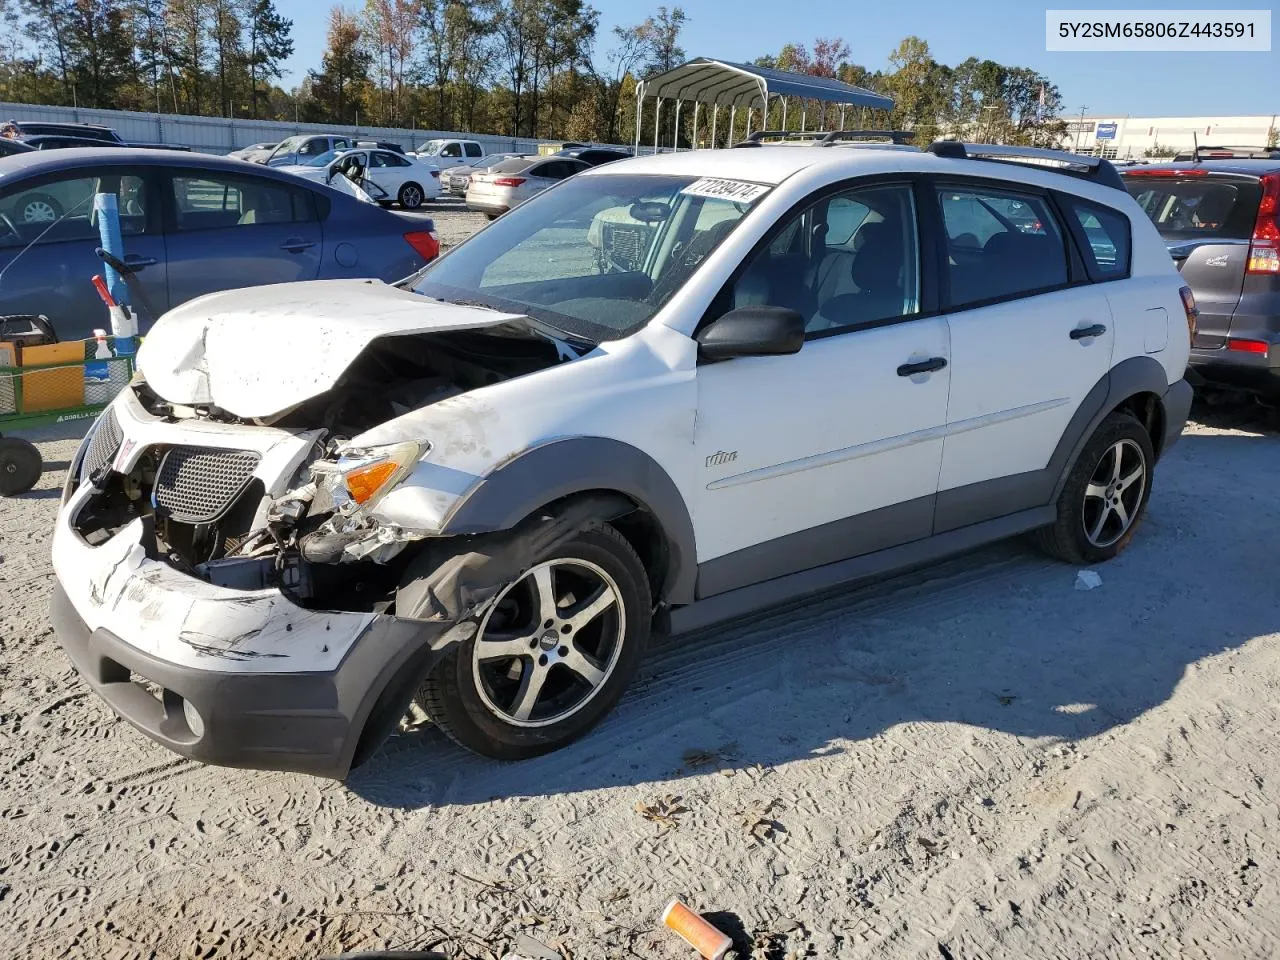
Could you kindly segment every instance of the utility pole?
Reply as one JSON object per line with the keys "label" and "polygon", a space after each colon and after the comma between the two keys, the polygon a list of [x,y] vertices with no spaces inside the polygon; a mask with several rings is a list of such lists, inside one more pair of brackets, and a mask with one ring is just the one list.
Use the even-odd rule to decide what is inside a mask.
{"label": "utility pole", "polygon": [[1076,136],[1074,152],[1079,153],[1080,151],[1080,136],[1083,131],[1084,123],[1084,116],[1088,106],[1082,105],[1081,108],[1080,119],[1076,133]]}

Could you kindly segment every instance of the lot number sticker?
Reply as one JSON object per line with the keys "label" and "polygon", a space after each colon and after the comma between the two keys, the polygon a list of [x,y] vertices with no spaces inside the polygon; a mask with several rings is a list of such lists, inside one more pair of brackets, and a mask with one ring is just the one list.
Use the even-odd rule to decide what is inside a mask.
{"label": "lot number sticker", "polygon": [[728,200],[735,202],[751,203],[769,190],[768,186],[742,181],[712,178],[702,178],[684,188],[680,192],[687,195]]}

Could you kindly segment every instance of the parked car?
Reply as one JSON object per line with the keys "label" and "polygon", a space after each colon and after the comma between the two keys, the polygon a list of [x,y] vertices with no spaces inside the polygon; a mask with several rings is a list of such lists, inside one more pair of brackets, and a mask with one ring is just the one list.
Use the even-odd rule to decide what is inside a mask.
{"label": "parked car", "polygon": [[0,158],[0,314],[46,314],[64,339],[87,337],[107,319],[89,279],[104,268],[94,252],[100,244],[97,224],[91,218],[94,193],[117,193],[127,262],[138,264],[137,278],[157,313],[210,292],[289,281],[343,277],[374,277],[389,281],[408,275],[439,253],[431,221],[410,222],[400,216],[268,168],[248,167],[239,161],[205,155],[105,148],[26,153]]}
{"label": "parked car", "polygon": [[632,157],[631,151],[618,148],[585,146],[579,147],[575,146],[562,149],[553,155],[580,160],[591,166],[595,166]]}
{"label": "parked car", "polygon": [[34,149],[38,150],[61,149],[83,147],[92,147],[97,148],[110,147],[123,148],[130,145],[119,142],[63,135],[41,134],[23,138],[22,142]]}
{"label": "parked car", "polygon": [[357,148],[323,154],[306,164],[276,167],[276,169],[319,183],[329,184],[337,175],[349,175],[358,168],[360,178],[375,185],[386,195],[386,203],[397,202],[405,209],[418,209],[424,200],[438,198],[440,191],[439,170],[435,165],[414,157],[408,157],[385,150]]}
{"label": "parked car", "polygon": [[406,152],[403,146],[398,143],[390,141],[380,141],[360,140],[355,143],[355,147],[366,148],[374,148],[391,151],[400,155],[405,156]]}
{"label": "parked car", "polygon": [[1124,171],[1126,188],[1155,225],[1197,302],[1199,318],[1190,356],[1192,380],[1207,386],[1246,391],[1271,404],[1280,404],[1280,160],[1247,159],[1165,164]]}
{"label": "parked car", "polygon": [[501,153],[471,158],[464,164],[445,168],[441,173],[440,178],[442,191],[452,196],[464,197],[472,174],[478,171],[487,171],[505,160],[520,157],[520,154]]}
{"label": "parked car", "polygon": [[[9,121],[5,126],[16,128],[18,139],[26,140],[44,150],[52,147],[83,146],[91,144],[141,147],[189,152],[189,147],[171,144],[133,142],[124,140],[114,129],[101,125],[82,123],[32,121]],[[38,142],[46,145],[38,146]]]}
{"label": "parked car", "polygon": [[0,137],[0,157],[30,152],[34,151],[34,147],[22,141],[3,137]]}
{"label": "parked car", "polygon": [[299,165],[331,151],[349,149],[355,145],[354,138],[336,135],[299,135],[282,140],[263,162],[270,166]]}
{"label": "parked car", "polygon": [[464,164],[470,159],[483,156],[485,151],[479,142],[472,140],[450,139],[433,139],[422,144],[416,152],[418,156],[427,158],[437,163],[441,169]]}
{"label": "parked car", "polygon": [[554,156],[547,157],[521,157],[503,161],[485,172],[477,172],[470,177],[465,195],[467,209],[483,213],[492,220],[533,196],[565,179],[590,168],[587,164],[579,160]]}
{"label": "parked car", "polygon": [[[174,310],[156,325],[138,353],[140,378],[114,400],[71,460],[53,540],[53,626],[85,682],[141,731],[177,753],[206,762],[343,776],[372,753],[416,697],[437,727],[466,748],[516,760],[562,747],[585,733],[613,707],[640,665],[652,630],[679,632],[1034,529],[1048,552],[1076,566],[1105,562],[1129,545],[1147,506],[1158,458],[1179,437],[1191,399],[1184,287],[1155,231],[1107,162],[1020,148],[983,149],[1079,164],[1078,176],[972,157],[957,143],[939,152],[806,149],[668,153],[596,167],[543,192],[402,283],[335,281],[226,292]],[[589,234],[599,212],[620,209],[656,229],[631,273],[599,273]],[[956,249],[952,212],[971,198],[993,201],[974,248]],[[1035,208],[1042,228],[1025,232],[999,211],[1011,199]],[[1095,217],[1118,255],[1101,262],[1080,224]]]}
{"label": "parked car", "polygon": [[261,142],[252,144],[240,149],[231,152],[226,155],[231,158],[249,162],[265,162],[277,145],[279,141]]}

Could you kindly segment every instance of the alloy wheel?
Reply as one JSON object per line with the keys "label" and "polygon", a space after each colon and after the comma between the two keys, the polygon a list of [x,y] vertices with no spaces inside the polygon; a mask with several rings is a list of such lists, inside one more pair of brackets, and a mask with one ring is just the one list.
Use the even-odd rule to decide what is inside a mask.
{"label": "alloy wheel", "polygon": [[1132,439],[1121,439],[1112,444],[1102,455],[1085,489],[1082,517],[1086,537],[1093,546],[1101,548],[1110,547],[1121,539],[1135,523],[1142,504],[1147,482],[1147,462],[1141,447]]}
{"label": "alloy wheel", "polygon": [[473,645],[473,675],[481,700],[492,713],[506,723],[523,727],[538,727],[552,725],[577,713],[600,691],[612,673],[622,650],[627,618],[622,595],[615,581],[603,568],[586,560],[565,558],[541,562],[504,589],[486,614]]}

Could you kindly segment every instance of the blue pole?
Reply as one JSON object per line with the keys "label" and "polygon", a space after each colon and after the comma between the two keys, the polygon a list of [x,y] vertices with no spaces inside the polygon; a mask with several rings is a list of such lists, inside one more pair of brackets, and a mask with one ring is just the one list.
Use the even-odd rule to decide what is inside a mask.
{"label": "blue pole", "polygon": [[[123,262],[125,256],[120,225],[117,196],[113,193],[97,193],[94,199],[94,211],[98,224],[102,249]],[[128,289],[123,279],[115,269],[104,263],[104,275],[109,291],[116,302],[122,304],[129,303]]]}

